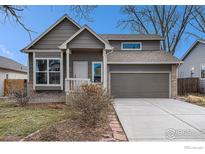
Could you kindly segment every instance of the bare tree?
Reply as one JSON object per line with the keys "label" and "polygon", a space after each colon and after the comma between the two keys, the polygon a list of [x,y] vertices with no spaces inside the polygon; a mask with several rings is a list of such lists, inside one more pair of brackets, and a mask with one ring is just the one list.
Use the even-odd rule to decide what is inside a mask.
{"label": "bare tree", "polygon": [[191,24],[190,22],[191,26],[197,31],[187,32],[190,34],[199,39],[203,37],[204,35],[205,37],[205,6],[195,6],[194,9],[193,13],[192,11],[192,15],[194,19],[195,20],[192,20]]}
{"label": "bare tree", "polygon": [[162,44],[162,49],[174,54],[179,43],[182,37],[185,33],[187,26],[190,22],[192,19],[193,6],[167,6],[163,5],[165,6],[126,6],[122,7],[122,13],[127,16],[126,17],[126,18],[119,21],[119,26],[125,27],[129,27],[135,32],[145,34],[155,34],[160,35],[165,38],[165,39]]}
{"label": "bare tree", "polygon": [[26,26],[22,20],[21,12],[22,13],[24,11],[25,7],[23,6],[6,5],[5,5],[0,5],[0,13],[2,14],[4,22],[12,20],[21,26],[28,34],[30,39],[31,39],[31,32],[35,32],[33,31]]}
{"label": "bare tree", "polygon": [[98,7],[95,5],[73,5],[69,7],[69,9],[71,12],[72,13],[73,13],[75,17],[81,19],[85,19],[89,21],[92,21],[92,17],[91,19],[90,14]]}
{"label": "bare tree", "polygon": [[[28,28],[25,24],[22,19],[22,13],[25,9],[26,8],[25,6],[5,5],[0,5],[0,13],[2,16],[3,23],[4,22],[13,20],[11,21],[13,21],[20,25],[28,34],[31,41],[32,37],[31,39],[31,33],[34,32],[34,31]],[[72,5],[74,6],[69,6],[69,9],[70,13],[74,13],[72,14],[77,18],[81,19],[83,18],[87,20],[91,21],[90,15],[94,10],[97,6],[83,5],[85,6],[77,5]],[[1,17],[0,19],[1,21]]]}

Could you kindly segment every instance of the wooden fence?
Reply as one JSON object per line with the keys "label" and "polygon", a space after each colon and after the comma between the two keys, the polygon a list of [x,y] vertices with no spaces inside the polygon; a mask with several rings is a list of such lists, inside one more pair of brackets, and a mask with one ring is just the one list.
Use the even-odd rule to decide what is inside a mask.
{"label": "wooden fence", "polygon": [[199,78],[178,78],[178,95],[184,95],[190,93],[196,93],[200,92],[199,83]]}
{"label": "wooden fence", "polygon": [[5,79],[4,82],[4,96],[8,96],[11,92],[15,90],[16,91],[22,91],[26,96],[27,88],[27,80],[25,79]]}

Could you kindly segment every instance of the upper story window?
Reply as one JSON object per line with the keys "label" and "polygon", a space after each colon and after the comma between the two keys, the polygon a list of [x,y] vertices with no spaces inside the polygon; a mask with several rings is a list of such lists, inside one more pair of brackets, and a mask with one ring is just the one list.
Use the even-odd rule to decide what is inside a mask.
{"label": "upper story window", "polygon": [[122,42],[121,45],[121,50],[142,50],[142,43],[140,42]]}

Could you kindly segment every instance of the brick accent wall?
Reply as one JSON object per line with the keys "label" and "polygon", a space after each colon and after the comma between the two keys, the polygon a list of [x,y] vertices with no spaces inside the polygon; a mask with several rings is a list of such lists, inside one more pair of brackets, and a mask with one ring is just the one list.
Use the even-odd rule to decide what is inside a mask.
{"label": "brick accent wall", "polygon": [[172,65],[171,68],[171,98],[176,98],[177,96],[177,65]]}

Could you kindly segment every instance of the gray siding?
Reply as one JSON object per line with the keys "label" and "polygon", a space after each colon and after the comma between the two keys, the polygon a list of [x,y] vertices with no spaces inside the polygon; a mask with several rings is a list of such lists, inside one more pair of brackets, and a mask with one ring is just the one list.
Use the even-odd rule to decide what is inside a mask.
{"label": "gray siding", "polygon": [[28,59],[29,65],[28,63],[29,67],[29,79],[30,83],[33,83],[33,53],[28,53]]}
{"label": "gray siding", "polygon": [[146,73],[133,74],[131,73],[121,74],[117,74],[113,73],[115,74],[111,74],[111,92],[114,97],[123,98],[168,98],[169,96],[169,74],[167,73],[162,74]]}
{"label": "gray siding", "polygon": [[60,58],[61,57],[61,53],[59,52],[36,52],[35,55],[36,58]]}
{"label": "gray siding", "polygon": [[72,51],[72,54],[70,54],[70,77],[73,77],[73,62],[76,61],[88,61],[88,76],[90,80],[92,77],[92,62],[95,61],[103,61],[102,51]]}
{"label": "gray siding", "polygon": [[58,46],[60,45],[73,35],[75,33],[79,30],[79,28],[68,20],[69,19],[65,19],[60,23],[47,34],[32,46],[31,49],[59,49]]}
{"label": "gray siding", "polygon": [[[185,59],[183,64],[180,65],[178,69],[178,77],[181,78],[187,78],[191,77],[191,71],[192,67],[194,68],[194,72],[193,77],[201,77],[201,65],[204,64],[205,64],[205,44],[199,43],[191,52]],[[203,88],[205,93],[205,79],[201,79],[200,82],[201,89]]]}
{"label": "gray siding", "polygon": [[[142,50],[147,51],[159,51],[160,49],[160,41],[135,41],[138,42],[142,42]],[[114,47],[114,50],[121,50],[121,42],[127,42],[125,41],[109,41],[110,45]],[[134,41],[129,41],[132,42],[136,42]]]}
{"label": "gray siding", "polygon": [[109,70],[112,71],[171,71],[171,65],[136,65],[138,64],[134,65],[122,65],[124,64],[118,65],[118,64],[116,65],[107,65],[109,66]]}
{"label": "gray siding", "polygon": [[70,42],[68,44],[68,48],[72,48],[70,49],[75,48],[73,49],[78,48],[86,48],[84,49],[95,48],[100,49],[104,48],[104,44],[100,41],[92,34],[87,30],[85,30],[82,32],[77,36]]}

